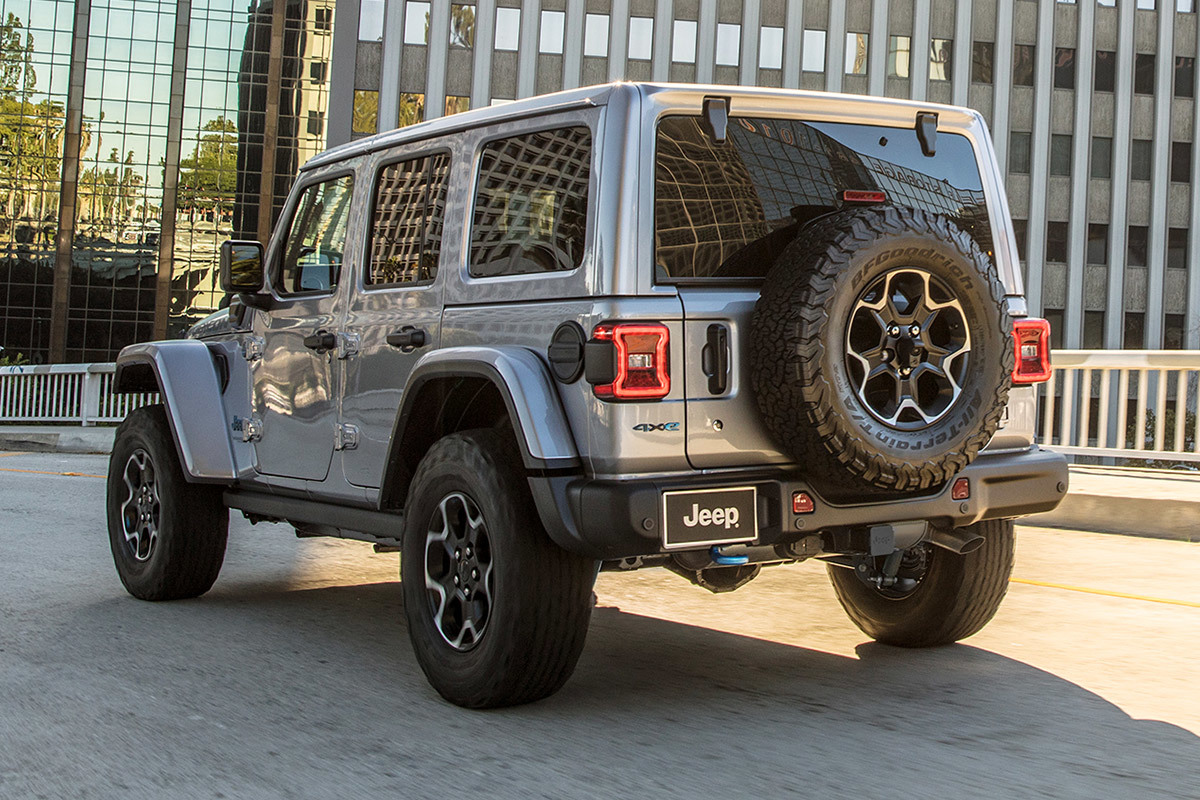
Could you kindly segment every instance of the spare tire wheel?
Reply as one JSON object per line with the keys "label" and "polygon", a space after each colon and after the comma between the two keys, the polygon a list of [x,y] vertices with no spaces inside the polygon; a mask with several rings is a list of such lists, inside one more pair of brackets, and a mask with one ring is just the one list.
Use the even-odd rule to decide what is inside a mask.
{"label": "spare tire wheel", "polygon": [[835,213],[806,226],[768,272],[752,323],[751,380],[767,428],[821,488],[919,490],[941,485],[970,463],[997,429],[1006,404],[1014,356],[1003,286],[993,263],[970,236],[945,217],[910,209],[874,206]]}

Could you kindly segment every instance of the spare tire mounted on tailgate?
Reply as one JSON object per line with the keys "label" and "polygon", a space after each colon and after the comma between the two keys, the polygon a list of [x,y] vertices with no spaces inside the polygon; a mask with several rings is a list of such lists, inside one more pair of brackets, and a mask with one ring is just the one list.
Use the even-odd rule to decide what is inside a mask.
{"label": "spare tire mounted on tailgate", "polygon": [[944,216],[909,209],[875,206],[839,212],[807,225],[769,271],[753,317],[752,382],[767,428],[818,484],[829,488],[917,490],[938,486],[969,464],[997,429],[1006,404],[1014,356],[1003,286],[993,263],[972,238]]}

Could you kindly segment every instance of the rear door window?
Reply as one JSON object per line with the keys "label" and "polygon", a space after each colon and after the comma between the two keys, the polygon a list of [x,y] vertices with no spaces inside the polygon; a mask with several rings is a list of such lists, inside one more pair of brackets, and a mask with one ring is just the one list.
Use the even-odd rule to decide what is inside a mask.
{"label": "rear door window", "polygon": [[369,259],[364,275],[364,284],[372,289],[431,283],[436,277],[440,257],[450,160],[449,154],[437,153],[430,155],[386,164],[379,170],[373,211]]}
{"label": "rear door window", "polygon": [[488,143],[482,151],[475,199],[470,250],[470,275],[478,278],[575,270],[582,262],[585,248],[592,144],[591,132],[585,125],[525,134]]}
{"label": "rear door window", "polygon": [[656,279],[661,282],[701,279],[761,278],[807,222],[848,205],[843,194],[848,191],[882,192],[887,203],[945,215],[974,237],[982,250],[990,255],[992,247],[986,204],[973,148],[964,136],[940,132],[934,157],[925,156],[913,129],[761,118],[731,118],[725,143],[715,144],[702,128],[699,117],[667,117],[658,127],[655,184],[655,233]]}

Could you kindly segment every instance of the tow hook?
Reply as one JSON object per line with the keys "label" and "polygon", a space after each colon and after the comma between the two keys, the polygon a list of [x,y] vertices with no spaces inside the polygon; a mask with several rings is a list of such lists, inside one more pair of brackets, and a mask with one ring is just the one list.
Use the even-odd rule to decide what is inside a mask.
{"label": "tow hook", "polygon": [[855,567],[856,575],[865,583],[879,589],[891,589],[905,594],[915,588],[918,582],[910,577],[897,577],[905,556],[905,551],[896,549],[886,557],[880,569],[876,570],[871,568],[866,558],[859,560]]}

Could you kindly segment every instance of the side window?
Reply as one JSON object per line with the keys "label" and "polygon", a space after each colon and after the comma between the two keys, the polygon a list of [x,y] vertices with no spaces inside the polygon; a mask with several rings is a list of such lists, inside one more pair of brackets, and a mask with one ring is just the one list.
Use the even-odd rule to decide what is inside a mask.
{"label": "side window", "polygon": [[336,287],[340,278],[352,197],[353,179],[348,175],[308,186],[303,192],[295,211],[283,251],[280,267],[276,276],[275,287],[282,295],[329,291]]}
{"label": "side window", "polygon": [[475,200],[470,252],[470,273],[474,278],[572,270],[580,265],[584,252],[591,155],[591,133],[585,125],[522,135],[490,143],[483,148]]}
{"label": "side window", "polygon": [[441,153],[384,165],[378,174],[375,201],[372,217],[370,256],[364,275],[366,285],[376,287],[407,285],[431,282],[436,276],[439,262],[450,160],[449,154]]}

